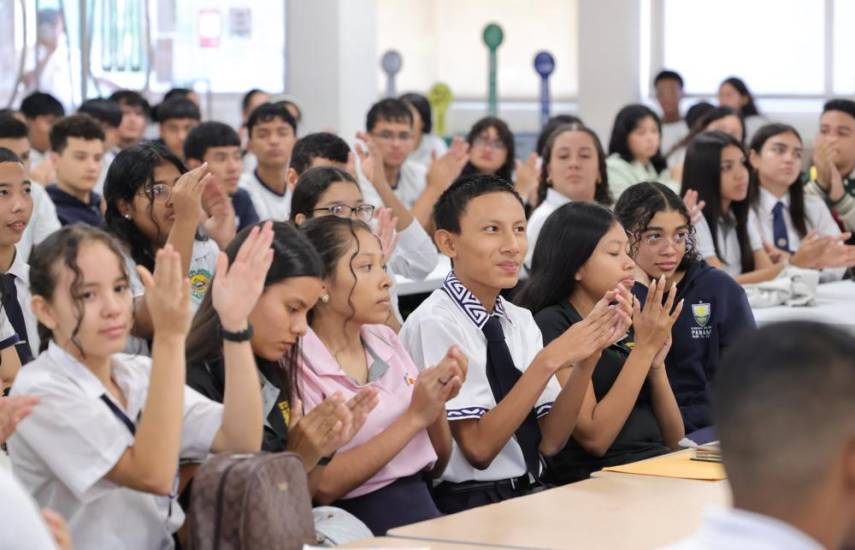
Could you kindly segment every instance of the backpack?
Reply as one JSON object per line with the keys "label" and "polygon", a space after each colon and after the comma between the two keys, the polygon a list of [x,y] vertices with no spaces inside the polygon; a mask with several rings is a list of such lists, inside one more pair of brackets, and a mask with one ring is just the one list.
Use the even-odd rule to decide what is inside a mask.
{"label": "backpack", "polygon": [[306,472],[301,459],[296,454],[288,452],[276,453],[263,452],[254,454],[217,454],[204,463],[194,477],[188,519],[190,527],[190,547],[194,550],[259,550],[264,549],[301,550],[304,544],[313,544],[317,541],[315,532]]}

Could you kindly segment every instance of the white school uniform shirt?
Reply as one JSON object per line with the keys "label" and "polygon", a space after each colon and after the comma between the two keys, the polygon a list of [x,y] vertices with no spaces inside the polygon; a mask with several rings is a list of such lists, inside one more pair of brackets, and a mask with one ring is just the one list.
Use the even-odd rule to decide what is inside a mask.
{"label": "white school uniform shirt", "polygon": [[16,247],[21,258],[26,263],[33,247],[55,231],[59,229],[61,225],[58,219],[55,206],[42,184],[35,182],[31,182],[31,193],[33,208],[30,219]]}
{"label": "white school uniform shirt", "polygon": [[[419,369],[434,365],[443,358],[451,345],[457,345],[468,358],[468,370],[466,379],[457,396],[446,403],[447,419],[451,421],[479,418],[495,407],[496,403],[486,373],[487,342],[482,330],[490,315],[472,293],[450,272],[441,288],[434,291],[405,321],[399,336]],[[499,317],[506,341],[515,365],[521,371],[525,371],[542,348],[542,335],[530,312],[505,300],[499,296],[492,314]],[[457,483],[469,481],[495,481],[519,477],[527,472],[524,455],[514,436],[509,441],[486,469],[480,471],[468,462],[455,441],[449,463],[441,479]],[[534,408],[538,419],[548,413],[561,390],[556,378],[551,377]]]}
{"label": "white school uniform shirt", "polygon": [[[105,477],[135,440],[131,432],[101,398],[108,392],[91,371],[52,341],[47,350],[20,371],[12,388],[12,395],[34,394],[40,396],[40,404],[18,426],[8,445],[15,473],[41,506],[56,510],[68,520],[75,548],[139,549],[144,550],[173,548],[171,534],[183,523],[184,515],[178,504],[169,498],[133,490],[110,482]],[[204,397],[190,388],[185,388],[180,455],[182,459],[202,460],[208,455],[215,435],[222,423],[223,406]],[[150,376],[151,358],[116,353],[112,359],[112,378],[125,395],[127,406],[123,411],[131,421],[137,423],[147,398]]]}
{"label": "white school uniform shirt", "polygon": [[[774,245],[773,232],[773,209],[779,200],[784,204],[783,216],[788,232],[789,247],[793,251],[797,250],[801,239],[793,224],[789,211],[790,203],[790,196],[787,192],[782,198],[778,199],[770,192],[761,186],[758,203],[752,208],[755,214],[754,219],[762,239]],[[807,231],[815,230],[818,236],[833,236],[840,235],[840,230],[823,199],[811,193],[804,193],[804,200]],[[846,268],[834,268],[832,269],[822,269],[820,278],[821,282],[841,280],[845,274]]]}
{"label": "white school uniform shirt", "polygon": [[[721,269],[734,277],[742,274],[741,259],[741,251],[736,230],[735,220],[731,218],[730,222],[721,219],[717,225],[717,237],[722,263]],[[715,257],[716,253],[711,231],[706,219],[703,215],[695,225],[697,249],[703,258]],[[749,209],[747,225],[747,232],[752,253],[763,248],[763,241],[758,229],[754,211]]]}
{"label": "white school uniform shirt", "polygon": [[677,543],[667,546],[664,550],[711,550],[728,549],[751,550],[821,550],[825,548],[808,535],[794,526],[771,517],[739,509],[713,509],[705,512],[703,524],[693,535]]}
{"label": "white school uniform shirt", "polygon": [[7,550],[56,550],[56,546],[45,522],[34,500],[24,489],[7,468],[0,467],[0,548]]}
{"label": "white school uniform shirt", "polygon": [[[407,159],[401,166],[396,182],[390,182],[394,192],[407,208],[411,209],[427,185],[427,169],[422,165]],[[358,169],[358,179],[364,199],[368,203],[378,207],[383,206],[382,200],[371,183],[362,172],[361,165]]]}
{"label": "white school uniform shirt", "polygon": [[274,191],[266,185],[258,178],[257,173],[254,171],[249,173],[244,173],[239,180],[239,186],[248,192],[260,221],[273,220],[273,221],[284,222],[288,221],[291,207],[292,191],[286,186],[285,194],[280,194]]}
{"label": "white school uniform shirt", "polygon": [[404,322],[399,310],[397,286],[395,275],[399,275],[414,280],[424,280],[435,268],[439,260],[439,254],[434,244],[421,225],[417,220],[413,219],[407,227],[399,233],[399,239],[392,256],[386,266],[392,282],[390,289],[390,299],[393,312],[400,323]]}
{"label": "white school uniform shirt", "polygon": [[683,118],[675,122],[665,123],[661,123],[661,128],[660,149],[663,154],[667,154],[675,145],[689,134],[689,127]]}
{"label": "white school uniform shirt", "polygon": [[29,344],[33,358],[37,356],[39,352],[40,339],[38,333],[38,322],[36,317],[32,311],[31,302],[31,294],[29,288],[29,266],[17,252],[12,264],[7,272],[13,275],[15,279],[15,287],[19,304],[21,308],[27,333],[26,335],[19,335],[22,341],[26,341]]}
{"label": "white school uniform shirt", "polygon": [[660,182],[679,194],[680,184],[672,179],[667,168],[658,174],[652,165],[643,165],[638,161],[627,162],[619,154],[615,153],[607,157],[606,162],[609,186],[616,201],[628,187],[641,182],[654,181]]}
{"label": "white school uniform shirt", "polygon": [[540,232],[547,218],[556,210],[565,204],[572,202],[569,198],[554,189],[550,187],[547,190],[544,200],[532,213],[528,221],[526,230],[527,236],[528,248],[525,260],[525,266],[530,269],[534,250]]}
{"label": "white school uniform shirt", "polygon": [[428,169],[434,157],[439,158],[448,151],[448,147],[445,141],[439,136],[432,134],[423,134],[419,147],[408,156],[407,160],[414,162]]}

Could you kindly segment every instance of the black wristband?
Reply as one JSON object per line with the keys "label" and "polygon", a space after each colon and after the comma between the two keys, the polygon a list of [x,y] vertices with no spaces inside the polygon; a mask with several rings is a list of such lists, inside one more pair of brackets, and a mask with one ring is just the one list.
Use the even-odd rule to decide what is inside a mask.
{"label": "black wristband", "polygon": [[225,341],[233,342],[237,342],[237,343],[249,341],[253,334],[253,329],[251,324],[247,323],[247,327],[245,330],[238,332],[230,332],[222,328],[222,336]]}

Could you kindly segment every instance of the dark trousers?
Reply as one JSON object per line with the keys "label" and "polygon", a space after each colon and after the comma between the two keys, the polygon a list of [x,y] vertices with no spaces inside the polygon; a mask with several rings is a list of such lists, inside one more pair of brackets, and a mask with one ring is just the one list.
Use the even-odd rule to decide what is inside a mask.
{"label": "dark trousers", "polygon": [[348,511],[367,525],[374,535],[383,536],[389,530],[400,526],[435,518],[441,515],[433,501],[423,473],[396,480],[387,486],[370,493],[356,497],[337,501],[333,505]]}
{"label": "dark trousers", "polygon": [[444,482],[433,488],[433,495],[437,508],[444,514],[451,514],[486,505],[495,503],[540,491],[547,487],[537,484],[530,484],[526,483],[519,486],[509,480],[502,480],[493,482],[468,482],[458,483]]}

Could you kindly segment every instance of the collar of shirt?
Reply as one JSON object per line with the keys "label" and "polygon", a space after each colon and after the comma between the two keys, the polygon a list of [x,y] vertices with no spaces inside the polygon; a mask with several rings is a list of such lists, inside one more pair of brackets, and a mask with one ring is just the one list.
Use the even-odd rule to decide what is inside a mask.
{"label": "collar of shirt", "polygon": [[13,275],[17,279],[19,279],[26,284],[28,281],[28,265],[24,260],[23,255],[19,254],[16,248],[16,252],[12,263],[6,273]]}
{"label": "collar of shirt", "polygon": [[785,193],[780,199],[776,197],[769,191],[761,186],[760,187],[760,204],[762,211],[763,211],[771,215],[772,210],[779,201],[783,203],[788,210],[790,206],[790,196],[789,192]]}
{"label": "collar of shirt", "polygon": [[509,323],[513,323],[505,308],[502,296],[497,296],[495,307],[493,312],[488,312],[476,296],[458,280],[453,271],[450,271],[444,280],[442,288],[452,299],[455,303],[464,313],[479,329],[483,329],[490,316],[494,315],[502,318]]}
{"label": "collar of shirt", "polygon": [[562,194],[550,186],[547,190],[545,198],[543,203],[549,204],[557,208],[567,203],[572,202],[571,199]]}
{"label": "collar of shirt", "polygon": [[[301,343],[303,360],[305,364],[320,376],[348,376],[329,349],[325,345],[314,331],[310,328],[302,339]],[[363,325],[360,329],[360,336],[367,353],[371,360],[369,366],[369,373],[367,384],[382,380],[382,376],[386,371],[396,352],[392,344],[381,335],[372,330],[371,325]]]}
{"label": "collar of shirt", "polygon": [[260,176],[257,169],[253,173],[254,177],[263,188],[273,194],[279,197],[285,197],[287,194],[287,184],[285,192],[281,193],[276,191],[265,182]]}
{"label": "collar of shirt", "polygon": [[771,517],[740,509],[714,509],[706,511],[704,524],[699,534],[701,539],[715,544],[726,543],[717,547],[743,548],[747,549],[756,548],[751,543],[756,540],[757,548],[774,548],[780,550],[822,550],[823,548],[819,543],[797,528],[789,524]]}

